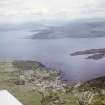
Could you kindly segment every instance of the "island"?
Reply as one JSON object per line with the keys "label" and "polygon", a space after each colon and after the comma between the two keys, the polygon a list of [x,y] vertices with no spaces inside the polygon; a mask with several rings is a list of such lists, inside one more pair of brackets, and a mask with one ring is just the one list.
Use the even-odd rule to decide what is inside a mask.
{"label": "island", "polygon": [[105,57],[105,48],[101,48],[103,49],[93,49],[82,51],[78,51],[70,54],[71,56],[84,55],[90,55],[85,59],[90,59],[97,60],[101,59]]}

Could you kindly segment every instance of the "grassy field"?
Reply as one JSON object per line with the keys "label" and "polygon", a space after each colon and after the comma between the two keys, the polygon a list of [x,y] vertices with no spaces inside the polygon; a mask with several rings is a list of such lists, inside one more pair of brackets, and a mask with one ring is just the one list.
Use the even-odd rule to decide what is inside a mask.
{"label": "grassy field", "polygon": [[34,91],[29,87],[31,86],[25,85],[17,85],[14,83],[14,79],[15,81],[18,77],[16,76],[18,75],[17,72],[17,68],[14,67],[11,62],[1,62],[0,65],[0,90],[6,89],[7,90],[13,94],[13,95],[17,97],[17,99],[21,101],[24,105],[40,105],[41,95],[36,91],[32,92]]}

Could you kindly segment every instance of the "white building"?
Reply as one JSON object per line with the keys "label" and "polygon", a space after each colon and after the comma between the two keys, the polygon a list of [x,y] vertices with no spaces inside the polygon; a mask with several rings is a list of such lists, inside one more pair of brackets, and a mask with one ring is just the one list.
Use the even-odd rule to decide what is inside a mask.
{"label": "white building", "polygon": [[0,93],[0,105],[24,105],[22,104],[12,95],[6,90],[1,90]]}

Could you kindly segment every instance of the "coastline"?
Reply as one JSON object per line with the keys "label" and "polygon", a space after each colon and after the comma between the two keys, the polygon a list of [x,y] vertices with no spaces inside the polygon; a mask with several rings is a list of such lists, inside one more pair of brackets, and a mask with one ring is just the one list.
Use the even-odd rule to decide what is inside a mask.
{"label": "coastline", "polygon": [[104,101],[100,98],[105,98],[105,84],[103,84],[105,81],[105,77],[102,77],[92,80],[82,83],[80,82],[74,85],[72,84],[66,83],[68,82],[61,79],[61,74],[59,70],[48,68],[41,63],[36,61],[32,61],[28,60],[29,61],[21,60],[7,60],[1,61],[0,59],[0,90],[3,89],[5,89],[12,93],[17,98],[25,105],[63,105],[98,105],[95,103],[104,103]]}

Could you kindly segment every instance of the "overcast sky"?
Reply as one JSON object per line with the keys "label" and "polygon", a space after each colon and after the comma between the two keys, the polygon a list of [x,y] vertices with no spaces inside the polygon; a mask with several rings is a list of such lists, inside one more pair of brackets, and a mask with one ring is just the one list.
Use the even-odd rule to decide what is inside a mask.
{"label": "overcast sky", "polygon": [[45,19],[60,19],[64,20],[69,19],[88,18],[92,18],[103,17],[105,16],[105,0],[0,0],[0,21],[5,22],[14,22],[31,21],[35,21]]}

